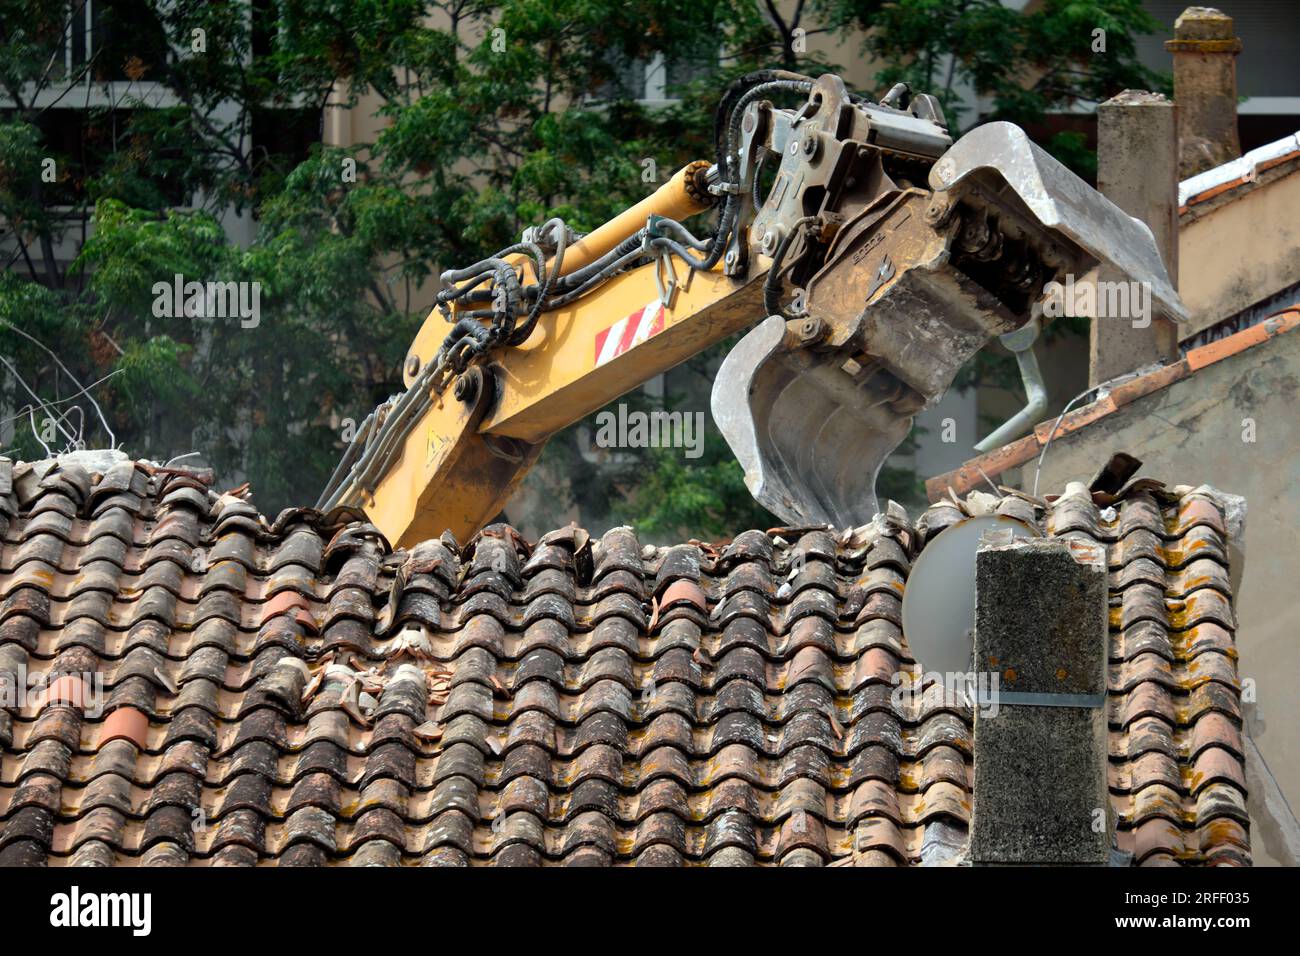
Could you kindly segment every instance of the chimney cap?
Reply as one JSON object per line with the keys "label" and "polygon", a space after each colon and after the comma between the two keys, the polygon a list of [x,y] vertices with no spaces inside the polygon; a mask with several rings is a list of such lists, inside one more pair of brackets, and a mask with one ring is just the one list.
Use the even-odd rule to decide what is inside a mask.
{"label": "chimney cap", "polygon": [[1172,106],[1173,102],[1162,93],[1135,89],[1126,89],[1109,99],[1102,102],[1100,107],[1123,106],[1158,106],[1165,107]]}
{"label": "chimney cap", "polygon": [[1232,18],[1218,9],[1192,6],[1184,10],[1175,21],[1173,40],[1165,41],[1165,48],[1171,52],[1239,53],[1242,47],[1241,40],[1234,35]]}

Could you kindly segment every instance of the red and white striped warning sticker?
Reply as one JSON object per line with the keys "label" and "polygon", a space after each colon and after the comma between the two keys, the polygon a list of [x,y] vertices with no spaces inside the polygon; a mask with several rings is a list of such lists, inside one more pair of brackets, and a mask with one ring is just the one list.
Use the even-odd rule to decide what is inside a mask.
{"label": "red and white striped warning sticker", "polygon": [[595,340],[595,367],[599,367],[662,331],[664,327],[664,310],[659,300],[655,299],[636,312],[597,333]]}

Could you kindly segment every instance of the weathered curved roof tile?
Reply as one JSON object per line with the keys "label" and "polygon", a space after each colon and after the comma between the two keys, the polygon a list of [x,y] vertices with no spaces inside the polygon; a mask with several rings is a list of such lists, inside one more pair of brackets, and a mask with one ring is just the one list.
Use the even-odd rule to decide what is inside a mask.
{"label": "weathered curved roof tile", "polygon": [[[442,540],[397,553],[354,513],[288,509],[271,523],[239,496],[214,494],[199,475],[124,462],[105,474],[0,462],[0,671],[51,675],[45,699],[0,710],[0,865],[396,865],[400,864],[897,865],[952,861],[971,817],[971,714],[928,691],[909,704],[895,701],[895,675],[920,673],[901,631],[900,596],[919,545],[963,516],[962,506],[943,500],[912,525],[894,519],[883,535],[745,531],[725,546],[644,547],[627,527],[593,538],[579,528],[559,529],[534,547],[505,525],[489,528],[458,553]],[[1004,498],[998,509],[1107,550],[1110,586],[1109,786],[1121,844],[1140,865],[1250,863],[1240,704],[1222,514],[1205,493],[1155,497],[1139,485],[1109,510],[1074,492],[1045,511],[1024,498]]]}

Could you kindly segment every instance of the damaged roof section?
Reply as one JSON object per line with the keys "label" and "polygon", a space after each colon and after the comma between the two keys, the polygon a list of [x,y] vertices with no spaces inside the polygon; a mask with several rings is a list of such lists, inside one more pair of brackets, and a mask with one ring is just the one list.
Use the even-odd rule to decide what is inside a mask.
{"label": "damaged roof section", "polygon": [[647,546],[625,527],[596,538],[567,527],[531,543],[497,525],[462,547],[448,538],[393,552],[374,528],[348,514],[294,508],[269,521],[238,495],[218,495],[195,476],[124,462],[97,476],[78,467],[0,463],[0,672],[12,692],[23,673],[42,690],[8,699],[0,712],[0,865],[429,865],[506,864],[907,865],[961,862],[971,808],[971,713],[932,692],[915,702],[895,693],[899,673],[920,674],[901,629],[901,597],[912,562],[927,540],[969,513],[993,509],[1105,549],[1110,575],[1109,794],[1119,820],[1118,843],[1139,864],[1248,864],[1240,713],[1222,508],[1207,488],[1171,494],[1156,484],[1099,499],[1078,485],[1052,504],[1015,497],[940,501],[913,524],[895,508],[868,527],[836,535],[822,529],[745,532],[726,545]]}
{"label": "damaged roof section", "polygon": [[1108,387],[1091,403],[1036,425],[1031,434],[969,461],[952,471],[927,479],[926,488],[929,499],[935,502],[950,493],[962,494],[983,486],[1004,472],[1038,458],[1052,442],[1110,416],[1132,402],[1173,385],[1204,368],[1269,342],[1300,327],[1300,308],[1286,310],[1226,338],[1189,350],[1178,362],[1137,373]]}

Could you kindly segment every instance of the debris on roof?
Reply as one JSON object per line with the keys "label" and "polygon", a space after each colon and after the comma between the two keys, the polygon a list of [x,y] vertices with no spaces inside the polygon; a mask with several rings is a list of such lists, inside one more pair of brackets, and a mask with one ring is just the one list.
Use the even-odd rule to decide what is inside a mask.
{"label": "debris on roof", "polygon": [[[462,547],[448,537],[397,551],[355,515],[291,508],[272,520],[191,475],[124,462],[95,475],[74,463],[40,469],[0,460],[0,684],[19,697],[0,706],[0,865],[730,864],[907,865],[961,862],[971,807],[971,712],[935,694],[899,701],[898,672],[920,675],[900,628],[901,595],[911,563],[925,542],[973,509],[990,508],[1035,523],[1047,534],[1103,546],[1110,572],[1109,793],[1118,818],[1118,847],[1140,865],[1250,863],[1240,706],[1221,506],[1212,492],[1141,485],[1103,506],[1080,484],[1050,505],[1021,495],[940,501],[913,524],[895,506],[868,527],[836,535],[821,529],[743,532],[725,546],[646,547],[625,527],[595,538],[569,527],[529,544],[507,526],[492,526]],[[22,695],[20,674],[44,692]]]}

